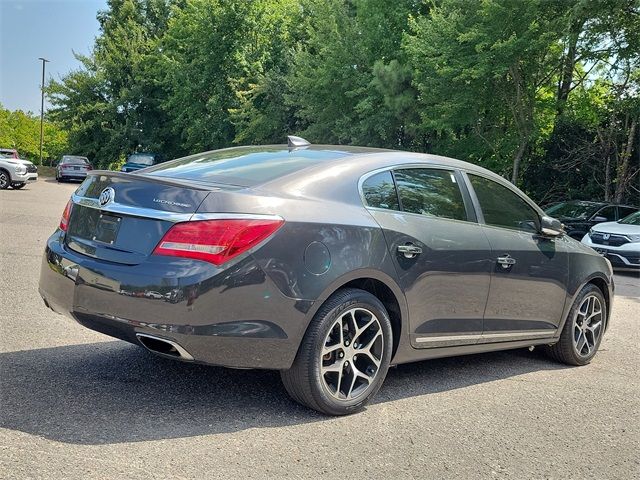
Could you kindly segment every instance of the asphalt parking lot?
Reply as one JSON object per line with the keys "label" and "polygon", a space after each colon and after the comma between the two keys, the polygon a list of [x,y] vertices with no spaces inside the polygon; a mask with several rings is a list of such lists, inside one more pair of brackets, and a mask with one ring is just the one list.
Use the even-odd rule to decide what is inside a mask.
{"label": "asphalt parking lot", "polygon": [[327,418],[298,406],[286,396],[276,372],[231,370],[180,363],[154,357],[141,348],[87,330],[45,308],[37,291],[42,250],[76,184],[59,184],[44,178],[20,191],[0,190],[0,478],[316,478],[468,478],[631,479],[640,475],[640,279],[631,275],[616,275],[617,290],[611,326],[592,365],[575,369],[554,363],[535,351],[522,350],[431,361],[393,368],[374,403],[362,413],[347,418]]}

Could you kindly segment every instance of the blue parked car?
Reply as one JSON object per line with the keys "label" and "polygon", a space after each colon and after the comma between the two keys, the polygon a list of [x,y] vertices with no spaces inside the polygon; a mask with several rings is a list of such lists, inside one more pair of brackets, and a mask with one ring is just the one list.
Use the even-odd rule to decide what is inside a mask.
{"label": "blue parked car", "polygon": [[124,172],[131,172],[155,165],[163,161],[161,155],[154,153],[136,153],[131,155],[127,158],[127,162],[122,166],[121,171]]}

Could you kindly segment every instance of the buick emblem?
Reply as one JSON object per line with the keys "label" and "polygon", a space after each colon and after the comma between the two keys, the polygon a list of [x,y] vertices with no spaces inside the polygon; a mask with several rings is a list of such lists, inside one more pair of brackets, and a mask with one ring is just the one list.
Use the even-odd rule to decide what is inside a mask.
{"label": "buick emblem", "polygon": [[114,200],[115,194],[114,188],[108,187],[101,192],[98,200],[99,204],[101,207],[105,206]]}
{"label": "buick emblem", "polygon": [[609,233],[608,233],[604,233],[603,236],[603,240],[607,241],[608,239],[609,241],[610,235]]}

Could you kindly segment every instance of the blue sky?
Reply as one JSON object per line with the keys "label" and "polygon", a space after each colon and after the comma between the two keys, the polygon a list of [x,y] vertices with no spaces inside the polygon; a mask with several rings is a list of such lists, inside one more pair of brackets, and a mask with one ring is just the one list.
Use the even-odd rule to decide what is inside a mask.
{"label": "blue sky", "polygon": [[19,109],[40,113],[40,97],[41,63],[37,57],[44,57],[48,59],[46,77],[58,79],[64,74],[79,67],[79,63],[74,59],[73,51],[83,54],[89,53],[99,32],[99,25],[96,19],[97,12],[106,8],[106,0],[0,0],[0,104],[11,110]]}

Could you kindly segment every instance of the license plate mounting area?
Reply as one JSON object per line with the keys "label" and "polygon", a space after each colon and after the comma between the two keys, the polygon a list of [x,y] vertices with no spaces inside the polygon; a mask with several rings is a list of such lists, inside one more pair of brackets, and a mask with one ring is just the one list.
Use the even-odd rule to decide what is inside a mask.
{"label": "license plate mounting area", "polygon": [[117,216],[101,213],[99,217],[94,236],[93,235],[93,240],[104,244],[112,245],[115,243],[122,218]]}

